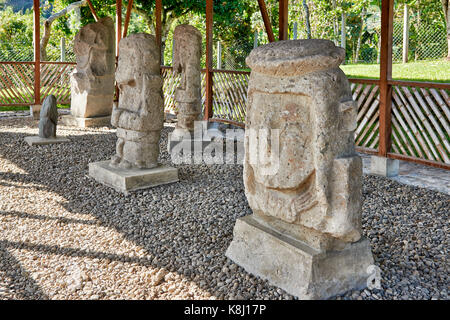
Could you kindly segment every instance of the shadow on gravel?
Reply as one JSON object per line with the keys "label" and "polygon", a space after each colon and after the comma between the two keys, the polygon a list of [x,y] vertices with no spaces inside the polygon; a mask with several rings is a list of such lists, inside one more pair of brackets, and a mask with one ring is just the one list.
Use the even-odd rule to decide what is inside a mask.
{"label": "shadow on gravel", "polygon": [[27,275],[26,270],[24,270],[19,261],[8,252],[7,249],[2,249],[9,247],[6,241],[0,240],[0,299],[34,299],[32,300],[41,299],[45,300],[49,298],[41,290],[35,281]]}
{"label": "shadow on gravel", "polygon": [[[61,204],[70,212],[85,214],[97,219],[99,225],[115,229],[126,238],[147,251],[147,257],[140,259],[72,248],[8,242],[3,244],[11,248],[24,248],[37,251],[138,263],[143,265],[164,268],[168,271],[175,272],[196,283],[199,287],[220,298],[268,299],[291,298],[284,292],[249,274],[226,258],[224,254],[232,238],[232,232],[236,219],[251,213],[244,192],[242,177],[242,165],[178,165],[180,182],[136,192],[126,196],[96,182],[87,176],[88,164],[95,161],[110,159],[115,151],[116,134],[90,134],[70,136],[71,143],[37,148],[31,148],[23,143],[23,137],[9,133],[0,133],[0,141],[12,140],[13,148],[0,146],[0,157],[7,159],[29,174],[12,176],[0,177],[1,183],[26,182],[37,184],[64,197],[68,201]],[[370,176],[364,176],[364,194],[363,223],[364,235],[370,238],[376,264],[382,269],[382,290],[369,292],[364,298],[373,298],[372,293],[383,299],[415,297],[430,298],[434,295],[445,297],[444,271],[445,257],[440,255],[445,228],[448,223],[448,196],[424,189],[408,187],[389,180]],[[160,162],[171,163],[166,149],[167,133],[172,130],[166,127],[162,132]],[[364,293],[357,291],[346,295],[346,299],[355,299]],[[18,212],[1,212],[0,214],[21,216],[29,214]],[[81,223],[71,219],[61,219],[61,223]],[[0,264],[0,269],[18,267]],[[49,219],[38,215],[29,217],[35,219]],[[435,220],[442,215],[443,223]],[[43,296],[37,291],[35,298]]]}
{"label": "shadow on gravel", "polygon": [[[229,267],[232,263],[223,255],[232,239],[232,232],[236,218],[251,213],[243,191],[242,174],[242,166],[226,165],[222,166],[190,165],[179,165],[180,182],[141,191],[125,196],[88,178],[88,163],[112,158],[115,149],[116,133],[100,134],[70,135],[71,143],[32,148],[22,142],[25,135],[9,132],[0,132],[0,141],[13,141],[13,148],[0,148],[0,157],[7,159],[28,173],[21,175],[12,175],[0,176],[0,183],[29,183],[62,196],[68,201],[61,204],[69,212],[89,215],[98,219],[98,224],[114,229],[119,232],[128,240],[145,249],[149,253],[145,259],[132,258],[125,255],[113,255],[96,251],[87,251],[73,248],[14,242],[3,243],[9,248],[21,248],[41,252],[74,256],[114,260],[161,268],[180,274],[211,294],[223,298],[250,298],[257,293],[267,293],[271,288],[266,282],[249,275],[238,274],[231,270],[241,269],[235,265],[228,271],[223,271],[224,267]],[[12,211],[2,211],[0,215],[5,215],[42,220],[49,220],[48,216]],[[166,150],[167,133],[172,129],[166,128],[162,133],[160,163],[170,163],[169,155]],[[240,296],[230,295],[231,289],[236,282],[239,287]],[[57,218],[61,223],[82,223],[71,219]]]}

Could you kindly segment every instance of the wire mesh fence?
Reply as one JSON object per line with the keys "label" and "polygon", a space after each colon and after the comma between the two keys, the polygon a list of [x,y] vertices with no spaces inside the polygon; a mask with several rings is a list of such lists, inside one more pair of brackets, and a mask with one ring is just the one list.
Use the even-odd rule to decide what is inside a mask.
{"label": "wire mesh fence", "polygon": [[34,61],[33,45],[31,41],[29,42],[0,42],[0,61],[24,62],[29,62]]}
{"label": "wire mesh fence", "polygon": [[[30,42],[0,42],[0,61],[9,62],[29,62],[34,61],[34,51],[33,44],[30,40]],[[66,39],[62,41],[60,40],[60,45],[56,45],[53,43],[48,43],[46,50],[47,57],[45,61],[71,62],[75,62],[76,58],[73,49],[73,42],[70,38],[69,40]]]}
{"label": "wire mesh fence", "polygon": [[[305,13],[302,6],[295,13],[295,4],[290,6],[289,39],[304,39],[308,37],[332,40],[335,44],[346,48],[346,64],[375,64],[380,62],[381,22],[381,11],[379,6],[371,5],[364,8],[359,12],[349,10],[345,13],[324,13],[323,8],[318,5],[319,1],[308,0],[310,12],[310,23],[309,34],[305,21]],[[446,57],[448,53],[448,46],[445,22],[442,16],[435,10],[430,9],[430,4],[416,8],[407,7],[406,11],[404,4],[396,1],[394,16],[393,33],[393,47],[392,58],[394,62],[405,62],[429,60],[438,60]],[[267,43],[267,37],[261,32],[255,34],[253,38],[246,41],[239,40],[234,42],[223,42],[219,45],[214,44],[214,68],[230,70],[239,70],[246,69],[245,58],[254,47],[256,38],[256,44],[261,45]],[[435,6],[440,4],[440,0],[431,0]],[[432,10],[433,14],[428,13]]]}
{"label": "wire mesh fence", "polygon": [[73,41],[63,40],[64,41],[60,41],[60,45],[59,46],[52,44],[49,43],[46,49],[47,55],[47,60],[50,61],[73,62],[77,61],[76,60],[75,54],[73,50]]}

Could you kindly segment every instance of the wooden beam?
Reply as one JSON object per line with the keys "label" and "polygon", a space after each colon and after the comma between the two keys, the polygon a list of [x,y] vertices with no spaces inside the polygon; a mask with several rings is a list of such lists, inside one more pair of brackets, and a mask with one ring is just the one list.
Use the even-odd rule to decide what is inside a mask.
{"label": "wooden beam", "polygon": [[287,40],[288,38],[288,0],[279,0],[279,40]]}
{"label": "wooden beam", "polygon": [[389,83],[392,78],[392,58],[393,26],[394,0],[382,0],[381,21],[381,37],[380,60],[380,83],[379,87],[380,93],[379,116],[379,141],[378,155],[384,157],[390,152],[391,146],[391,116],[392,94],[392,87]]}
{"label": "wooden beam", "polygon": [[260,10],[263,20],[268,38],[269,42],[274,42],[275,40],[273,32],[272,27],[267,11],[266,5],[264,0],[258,0],[258,2]]}
{"label": "wooden beam", "polygon": [[92,14],[93,14],[94,19],[96,22],[100,19],[99,18],[92,4],[91,0],[87,0],[87,2]]}
{"label": "wooden beam", "polygon": [[122,35],[122,0],[116,0],[116,56],[120,55],[119,54],[119,45]]}
{"label": "wooden beam", "polygon": [[155,23],[156,21],[155,33],[156,41],[159,48],[160,56],[160,63],[161,65],[162,57],[162,24],[161,20],[162,10],[162,0],[156,0],[155,5]]}
{"label": "wooden beam", "polygon": [[213,59],[213,45],[212,41],[213,33],[213,0],[206,0],[206,90],[205,105],[204,120],[207,120],[213,116],[213,76],[212,67]]}
{"label": "wooden beam", "polygon": [[34,79],[34,104],[38,106],[41,102],[40,89],[40,79],[41,75],[40,68],[40,0],[33,0],[34,20],[33,18],[34,28],[34,62],[35,66]]}
{"label": "wooden beam", "polygon": [[133,0],[129,0],[128,2],[126,14],[124,26],[122,37],[123,38],[125,38],[127,36],[127,32],[131,15],[132,8],[133,2]]}

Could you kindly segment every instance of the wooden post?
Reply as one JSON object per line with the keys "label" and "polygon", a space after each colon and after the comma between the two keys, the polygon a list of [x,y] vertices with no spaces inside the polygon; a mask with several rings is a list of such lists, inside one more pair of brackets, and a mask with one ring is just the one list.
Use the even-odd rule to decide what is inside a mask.
{"label": "wooden post", "polygon": [[382,0],[381,23],[381,38],[380,61],[380,83],[379,87],[380,93],[379,116],[379,144],[378,155],[382,157],[386,157],[391,148],[391,115],[392,93],[392,88],[389,82],[392,78],[392,56],[393,14],[394,0]]}
{"label": "wooden post", "polygon": [[222,46],[220,41],[218,41],[217,44],[217,55],[216,57],[217,69],[222,69]]}
{"label": "wooden post", "polygon": [[34,83],[34,104],[39,106],[41,102],[40,91],[40,74],[41,76],[40,67],[40,0],[33,0],[34,20],[33,19],[34,27],[34,62],[35,66]]}
{"label": "wooden post", "polygon": [[205,105],[204,120],[208,121],[213,115],[213,80],[212,65],[213,45],[212,41],[213,33],[213,0],[206,0],[206,90]]}
{"label": "wooden post", "polygon": [[66,50],[65,39],[63,36],[60,41],[60,61],[63,62],[66,60]]}
{"label": "wooden post", "polygon": [[119,54],[119,45],[122,35],[122,0],[116,0],[116,54],[117,58]]}
{"label": "wooden post", "polygon": [[275,40],[273,32],[272,27],[267,11],[266,5],[264,0],[258,0],[258,2],[260,10],[268,37],[269,42],[274,42]]}
{"label": "wooden post", "polygon": [[296,22],[294,22],[293,31],[293,39],[296,40],[298,36],[298,23]]}
{"label": "wooden post", "polygon": [[128,2],[126,14],[124,26],[122,37],[123,38],[125,38],[127,36],[127,32],[131,15],[132,8],[133,2],[133,0],[129,0]]}
{"label": "wooden post", "polygon": [[163,55],[162,48],[162,24],[161,20],[162,10],[162,0],[156,0],[155,5],[155,20],[156,24],[155,31],[155,36],[157,44],[159,48],[160,56],[159,55],[160,60],[160,64],[161,66],[162,56]]}
{"label": "wooden post", "polygon": [[94,19],[96,22],[100,19],[99,18],[91,2],[91,0],[87,0],[87,2],[92,14],[93,14]]}
{"label": "wooden post", "polygon": [[279,0],[279,40],[287,40],[288,38],[288,0]]}
{"label": "wooden post", "polygon": [[341,19],[341,47],[345,49],[346,49],[346,13],[344,12],[342,12]]}
{"label": "wooden post", "polygon": [[403,63],[407,63],[408,62],[409,44],[409,19],[408,4],[404,3],[404,17],[403,36]]}

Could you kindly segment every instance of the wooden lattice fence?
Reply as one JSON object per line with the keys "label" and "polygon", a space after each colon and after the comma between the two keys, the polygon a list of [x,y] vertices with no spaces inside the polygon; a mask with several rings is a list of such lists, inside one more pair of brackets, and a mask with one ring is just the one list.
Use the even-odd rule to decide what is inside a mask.
{"label": "wooden lattice fence", "polygon": [[357,147],[363,148],[363,150],[375,152],[378,147],[379,141],[379,94],[380,96],[379,87],[376,81],[370,81],[352,80],[351,86],[353,98],[357,103],[358,107],[357,122],[357,127],[355,131],[355,142]]}
{"label": "wooden lattice fence", "polygon": [[29,105],[33,103],[34,99],[34,62],[19,62],[9,63],[0,62],[0,105],[18,106],[23,105]]}
{"label": "wooden lattice fence", "polygon": [[58,103],[63,104],[70,104],[70,74],[75,67],[75,63],[65,63],[50,62],[46,63],[41,63],[41,100],[52,93],[57,99]]}
{"label": "wooden lattice fence", "polygon": [[392,113],[392,151],[397,154],[450,164],[450,110],[450,103],[449,94],[450,90],[441,88],[436,88],[399,85],[393,86]]}
{"label": "wooden lattice fence", "polygon": [[[450,166],[450,84],[391,81],[392,89],[391,126],[391,148],[388,152],[389,157],[423,160],[428,164],[446,167]],[[249,72],[213,70],[213,114],[212,121],[222,121],[242,125],[245,121]],[[350,79],[353,98],[358,103],[357,127],[355,134],[355,141],[359,151],[370,153],[377,153],[380,139],[379,124],[380,89],[378,80]],[[34,62],[0,62],[0,105],[20,106],[33,104],[34,100]],[[56,95],[59,104],[70,103],[70,83],[69,76],[74,67],[74,63],[41,62],[41,100],[50,94]],[[180,81],[180,76],[174,76],[171,67],[163,67],[161,73],[164,79],[165,112],[175,113],[176,107],[174,96],[175,90]],[[205,70],[202,72],[202,102],[205,106]]]}
{"label": "wooden lattice fence", "polygon": [[[429,164],[444,167],[450,166],[450,101],[449,97],[450,85],[440,84],[392,81],[393,92],[391,114],[391,148],[388,153],[389,157],[413,160],[425,160]],[[350,79],[353,98],[358,104],[357,127],[355,134],[355,142],[359,151],[373,154],[377,154],[380,140],[379,127],[380,88],[378,80],[360,79]],[[214,70],[213,79],[213,114],[212,121],[222,121],[241,124],[245,121],[249,72]],[[163,72],[165,83],[166,111],[174,110],[173,93],[176,85],[169,68],[165,68]]]}
{"label": "wooden lattice fence", "polygon": [[[165,112],[172,113],[176,113],[175,94],[175,90],[180,83],[180,75],[175,76],[173,72],[171,67],[161,67],[161,74],[164,80],[163,87],[165,108]],[[205,83],[206,79],[204,69],[202,75],[202,105],[204,105],[205,97]]]}
{"label": "wooden lattice fence", "polygon": [[[34,73],[35,67],[33,62],[0,62],[0,105],[15,106],[27,106],[34,103]],[[55,95],[58,104],[66,104],[70,103],[70,75],[75,65],[74,63],[46,62],[41,62],[41,85],[40,89],[41,97],[41,101],[47,96],[51,94]]]}

